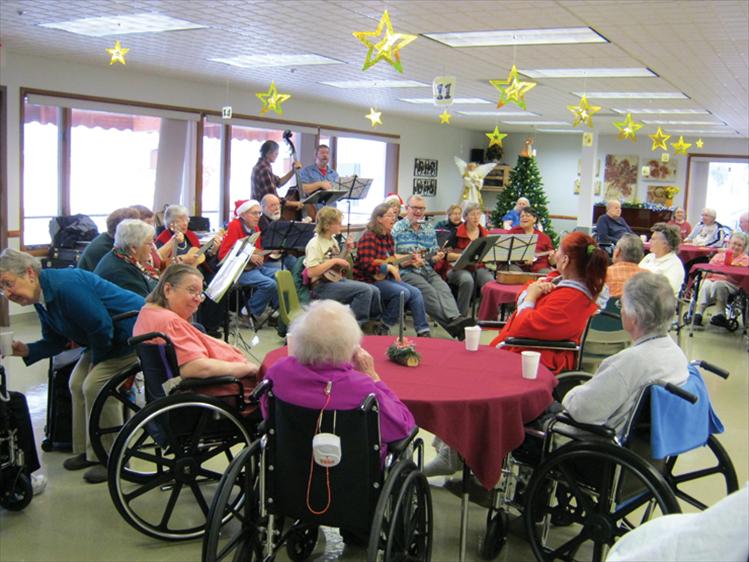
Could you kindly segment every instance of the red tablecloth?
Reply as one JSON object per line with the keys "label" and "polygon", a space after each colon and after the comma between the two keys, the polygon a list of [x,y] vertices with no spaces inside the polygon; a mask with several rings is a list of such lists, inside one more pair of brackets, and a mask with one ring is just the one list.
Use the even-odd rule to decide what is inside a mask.
{"label": "red tablecloth", "polygon": [[[681,244],[679,248],[678,255],[682,263],[686,264],[695,259],[701,257],[707,257],[711,256],[717,252],[719,248],[711,247],[698,246],[690,244]],[[643,247],[648,252],[650,248],[650,242],[645,242]]]}
{"label": "red tablecloth", "polygon": [[503,304],[508,304],[515,303],[519,294],[520,294],[524,285],[511,285],[501,284],[495,281],[484,284],[481,291],[482,295],[481,302],[478,314],[478,320],[497,320],[499,306]]}
{"label": "red tablecloth", "polygon": [[[383,380],[410,409],[418,425],[436,435],[460,453],[474,473],[487,489],[495,485],[499,479],[505,455],[520,445],[524,438],[524,424],[538,417],[552,401],[551,393],[557,382],[552,373],[541,364],[537,380],[526,380],[521,377],[521,355],[483,345],[477,352],[467,352],[463,342],[434,338],[430,339],[420,338],[415,340],[421,359],[420,367],[410,368],[395,364],[386,358],[385,351],[394,340],[391,336],[369,336],[364,338],[363,347],[374,356],[377,371]],[[269,352],[262,363],[261,374],[276,360],[287,355],[286,347]]]}
{"label": "red tablecloth", "polygon": [[749,293],[749,267],[741,267],[712,264],[696,264],[690,268],[690,277],[701,271],[718,273],[726,275],[732,283]]}

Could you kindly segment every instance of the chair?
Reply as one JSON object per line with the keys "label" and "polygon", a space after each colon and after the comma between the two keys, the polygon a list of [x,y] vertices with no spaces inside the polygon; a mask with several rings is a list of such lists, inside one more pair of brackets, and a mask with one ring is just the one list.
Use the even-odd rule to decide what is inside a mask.
{"label": "chair", "polygon": [[631,342],[630,336],[623,328],[620,314],[621,310],[621,302],[619,298],[609,298],[604,310],[606,314],[597,314],[592,317],[582,344],[582,368],[590,372],[595,372],[603,359],[615,354],[629,346]]}
{"label": "chair", "polygon": [[[222,480],[210,510],[208,531],[203,542],[203,562],[212,562],[227,559],[272,560],[284,543],[290,559],[296,561],[308,558],[316,546],[319,525],[338,527],[346,542],[356,539],[368,542],[367,560],[374,561],[382,552],[384,560],[405,559],[419,561],[430,561],[432,540],[432,513],[430,489],[420,469],[423,455],[423,442],[415,437],[418,429],[401,442],[390,444],[383,468],[380,444],[378,404],[373,395],[368,395],[357,409],[320,412],[286,403],[273,395],[271,381],[264,381],[255,391],[256,398],[266,395],[268,410],[263,436],[233,462]],[[311,444],[319,418],[322,430],[334,432],[341,440],[341,463],[327,470],[312,462]],[[231,500],[241,494],[246,498],[241,506],[232,507]],[[235,516],[233,522],[224,523],[231,514]],[[415,464],[412,459],[415,452],[418,458]]]}
{"label": "chair", "polygon": [[275,275],[277,285],[279,301],[279,333],[281,330],[281,322],[283,325],[284,336],[294,317],[301,311],[301,307],[293,277],[290,271],[286,270],[278,270]]}

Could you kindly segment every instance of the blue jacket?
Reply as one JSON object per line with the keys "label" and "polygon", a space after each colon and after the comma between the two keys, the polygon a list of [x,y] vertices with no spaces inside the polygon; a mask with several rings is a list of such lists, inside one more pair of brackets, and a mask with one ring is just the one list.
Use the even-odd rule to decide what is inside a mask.
{"label": "blue jacket", "polygon": [[41,359],[53,356],[65,350],[69,341],[91,350],[93,366],[104,360],[124,355],[131,351],[126,342],[132,334],[135,317],[112,324],[111,316],[141,308],[145,302],[142,297],[119,287],[85,270],[67,268],[42,270],[39,277],[44,304],[34,304],[41,323],[42,339],[28,345],[30,354],[23,360],[29,365]]}

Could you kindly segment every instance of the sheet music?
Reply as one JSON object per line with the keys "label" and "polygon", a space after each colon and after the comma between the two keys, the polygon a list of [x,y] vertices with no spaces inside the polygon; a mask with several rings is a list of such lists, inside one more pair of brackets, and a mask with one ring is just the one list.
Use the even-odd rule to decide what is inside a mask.
{"label": "sheet music", "polygon": [[533,260],[535,256],[535,250],[538,239],[538,235],[534,234],[501,234],[496,241],[493,248],[483,257],[482,261],[492,263],[522,262]]}
{"label": "sheet music", "polygon": [[205,291],[205,295],[216,303],[220,302],[226,293],[234,284],[243,271],[255,250],[255,246],[249,243],[249,236],[236,242],[223,261],[219,270]]}

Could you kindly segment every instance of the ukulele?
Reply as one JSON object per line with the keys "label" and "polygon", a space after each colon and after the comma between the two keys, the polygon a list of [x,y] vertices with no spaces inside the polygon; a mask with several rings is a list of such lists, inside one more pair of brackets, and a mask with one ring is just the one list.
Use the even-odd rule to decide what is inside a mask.
{"label": "ukulele", "polygon": [[[344,276],[344,272],[346,268],[337,265],[332,267],[323,273],[320,279],[332,283],[340,281]],[[343,249],[335,256],[332,256],[330,259],[336,258],[347,259],[350,252],[348,245],[344,245]]]}
{"label": "ukulele", "polygon": [[197,267],[205,262],[206,257],[205,255],[214,244],[217,239],[223,237],[225,233],[224,229],[220,228],[217,233],[199,248],[191,247],[186,253],[179,257],[184,261],[189,261],[194,260],[193,265]]}
{"label": "ukulele", "polygon": [[[391,256],[385,259],[376,259],[372,261],[375,266],[380,266],[384,264],[391,265],[398,267],[409,262],[413,260],[413,255],[409,254],[399,258],[395,256]],[[373,277],[375,281],[381,281],[386,279],[390,274],[389,272],[381,273],[383,272],[379,272],[375,274],[374,273]]]}

